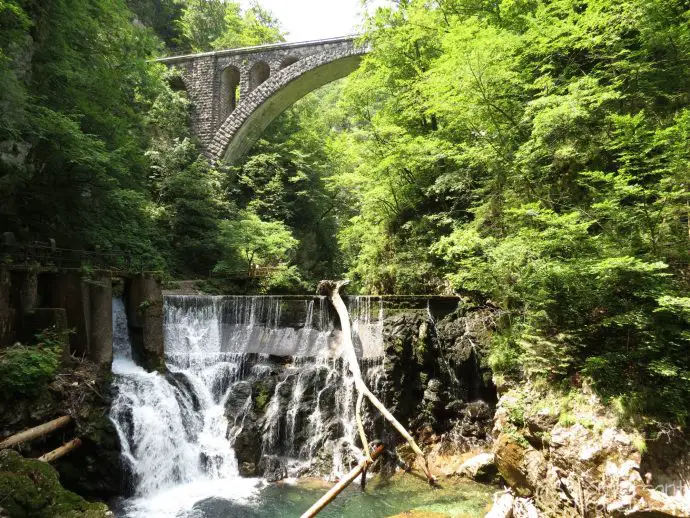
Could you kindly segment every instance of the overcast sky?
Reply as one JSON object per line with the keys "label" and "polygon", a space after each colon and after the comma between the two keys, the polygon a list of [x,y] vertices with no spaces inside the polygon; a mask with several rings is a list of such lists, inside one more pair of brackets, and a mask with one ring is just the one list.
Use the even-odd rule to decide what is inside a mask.
{"label": "overcast sky", "polygon": [[[295,42],[349,35],[358,32],[358,27],[361,23],[361,17],[362,9],[360,5],[360,0],[259,0],[260,4],[271,11],[282,23],[284,28],[289,33],[286,38],[288,42]],[[373,4],[383,5],[387,0],[376,0]],[[244,6],[248,6],[251,0],[241,0]]]}

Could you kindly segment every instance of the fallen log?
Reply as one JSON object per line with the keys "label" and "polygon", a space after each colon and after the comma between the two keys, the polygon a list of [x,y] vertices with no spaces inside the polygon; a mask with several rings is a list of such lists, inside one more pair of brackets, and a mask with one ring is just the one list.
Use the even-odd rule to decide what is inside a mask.
{"label": "fallen log", "polygon": [[54,431],[64,427],[71,422],[71,416],[64,416],[11,436],[0,442],[0,449],[5,449],[46,435]]}
{"label": "fallen log", "polygon": [[384,446],[380,444],[370,456],[363,458],[359,465],[354,468],[341,480],[335,485],[308,510],[302,514],[300,518],[311,518],[315,516],[327,506],[332,501],[363,472],[367,469],[372,462],[382,453]]}
{"label": "fallen log", "polygon": [[359,433],[363,446],[363,453],[368,456],[368,447],[361,416],[361,403],[364,395],[372,404],[392,425],[405,439],[417,456],[422,458],[423,462],[422,468],[430,484],[435,484],[435,477],[431,474],[426,457],[411,435],[374,394],[369,390],[363,379],[352,340],[349,314],[346,306],[339,293],[340,288],[350,281],[321,281],[318,288],[319,292],[327,295],[337,312],[341,323],[342,334],[343,352],[350,371],[354,378],[358,396],[355,414]]}
{"label": "fallen log", "polygon": [[38,458],[38,460],[50,463],[51,462],[60,458],[69,453],[73,450],[79,447],[82,443],[81,439],[75,438],[62,446]]}

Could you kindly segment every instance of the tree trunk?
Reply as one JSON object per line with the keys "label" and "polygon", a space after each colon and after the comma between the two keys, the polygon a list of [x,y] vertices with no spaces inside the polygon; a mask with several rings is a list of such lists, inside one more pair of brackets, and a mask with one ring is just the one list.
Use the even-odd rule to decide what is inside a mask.
{"label": "tree trunk", "polygon": [[46,462],[51,462],[60,458],[69,453],[73,450],[79,447],[82,443],[81,439],[75,438],[62,446],[38,458],[38,460]]}
{"label": "tree trunk", "polygon": [[373,461],[380,455],[384,448],[384,445],[379,445],[373,453],[369,457],[362,459],[359,465],[354,468],[339,482],[334,486],[307,511],[302,514],[300,518],[311,518],[315,516],[327,506],[331,502],[335,499],[337,495],[341,492],[358,477],[360,473],[364,472]]}
{"label": "tree trunk", "polygon": [[63,416],[47,423],[42,424],[38,426],[24,431],[9,437],[1,442],[0,443],[0,449],[5,449],[24,442],[32,440],[39,437],[44,436],[56,430],[64,427],[71,422],[71,416]]}
{"label": "tree trunk", "polygon": [[422,457],[423,463],[422,468],[430,484],[434,484],[435,480],[429,469],[427,459],[408,431],[404,428],[373,393],[367,387],[362,377],[351,335],[351,326],[348,311],[339,293],[340,288],[350,281],[322,281],[319,285],[319,291],[328,295],[340,319],[342,331],[343,354],[355,381],[355,385],[358,392],[358,400],[356,416],[358,429],[365,449],[365,455],[369,455],[360,413],[362,396],[366,396],[369,400],[406,440],[418,457]]}

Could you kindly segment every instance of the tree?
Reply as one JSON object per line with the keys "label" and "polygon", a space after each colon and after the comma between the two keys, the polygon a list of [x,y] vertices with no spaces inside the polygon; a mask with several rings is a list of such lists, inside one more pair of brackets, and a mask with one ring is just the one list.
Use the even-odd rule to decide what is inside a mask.
{"label": "tree", "polygon": [[202,52],[212,50],[212,43],[223,35],[227,29],[232,30],[238,30],[238,26],[228,25],[228,17],[234,12],[239,20],[240,7],[238,3],[221,0],[190,0],[186,5],[178,24],[181,35],[181,45],[195,52]]}
{"label": "tree", "polygon": [[215,271],[220,273],[229,274],[238,273],[241,264],[247,276],[251,276],[252,269],[256,266],[267,267],[276,267],[288,261],[290,252],[296,247],[297,241],[282,222],[264,221],[254,214],[249,212],[243,212],[237,220],[224,221],[221,226],[221,245],[223,249],[223,258],[216,266]]}
{"label": "tree", "polygon": [[195,52],[209,51],[215,49],[226,49],[284,41],[284,34],[277,19],[268,11],[263,8],[257,3],[253,3],[248,9],[243,12],[238,2],[219,0],[191,0],[186,6],[178,23],[182,36],[182,44]]}

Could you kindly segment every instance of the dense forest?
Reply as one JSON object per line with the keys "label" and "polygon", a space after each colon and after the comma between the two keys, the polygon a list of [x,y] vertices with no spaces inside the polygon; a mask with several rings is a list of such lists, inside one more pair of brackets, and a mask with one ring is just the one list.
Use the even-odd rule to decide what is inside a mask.
{"label": "dense forest", "polygon": [[[256,3],[244,11],[237,3],[215,0],[0,0],[0,230],[13,232],[19,241],[56,239],[62,246],[111,252],[114,262],[134,256],[140,269],[161,271],[169,278],[208,279],[215,288],[273,292],[310,292],[320,278],[349,277],[361,293],[459,293],[500,308],[490,361],[497,380],[538,379],[562,387],[591,383],[627,416],[686,424],[690,394],[690,187],[690,4],[685,0],[400,0],[369,15],[362,40],[372,48],[357,72],[304,98],[279,118],[240,164],[209,166],[188,126],[190,107],[183,91],[175,90],[175,72],[151,60],[158,56],[283,41],[285,34],[278,20]],[[245,275],[255,265],[271,268],[272,275],[249,287]]]}

